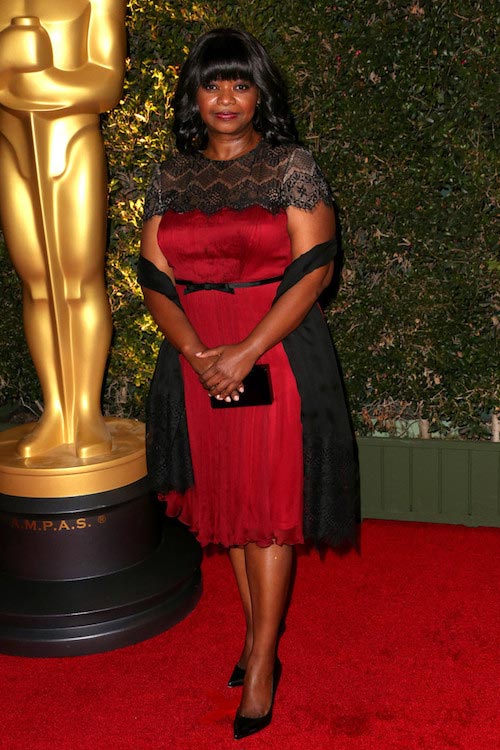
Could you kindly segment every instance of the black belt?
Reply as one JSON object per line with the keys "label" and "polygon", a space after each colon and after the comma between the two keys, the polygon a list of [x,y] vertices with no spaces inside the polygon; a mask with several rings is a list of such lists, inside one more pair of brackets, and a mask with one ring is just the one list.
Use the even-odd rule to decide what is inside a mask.
{"label": "black belt", "polygon": [[278,282],[282,280],[283,276],[279,276],[266,279],[253,281],[243,282],[198,283],[181,279],[176,279],[176,285],[186,286],[184,293],[185,295],[197,291],[214,290],[234,294],[235,288],[239,288],[259,286]]}

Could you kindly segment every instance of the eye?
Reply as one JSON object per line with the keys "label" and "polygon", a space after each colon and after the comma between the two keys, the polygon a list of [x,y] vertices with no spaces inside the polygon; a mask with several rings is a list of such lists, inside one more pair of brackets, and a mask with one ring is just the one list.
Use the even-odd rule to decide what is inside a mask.
{"label": "eye", "polygon": [[234,88],[237,90],[242,90],[240,91],[248,90],[251,88],[251,84],[247,82],[239,82],[241,83],[237,83]]}
{"label": "eye", "polygon": [[214,82],[208,82],[210,83],[203,84],[202,87],[205,90],[209,91],[213,91],[217,90],[217,84]]}

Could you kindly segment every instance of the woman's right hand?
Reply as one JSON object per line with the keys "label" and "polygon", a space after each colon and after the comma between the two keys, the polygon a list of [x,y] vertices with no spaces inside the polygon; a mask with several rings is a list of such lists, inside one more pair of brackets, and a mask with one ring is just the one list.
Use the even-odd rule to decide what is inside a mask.
{"label": "woman's right hand", "polygon": [[[239,400],[239,394],[244,391],[243,380],[250,371],[259,355],[242,341],[238,344],[222,345],[201,351],[196,356],[203,361],[210,361],[210,367],[199,377],[202,384],[214,398],[227,400]],[[214,364],[214,354],[216,358]]]}
{"label": "woman's right hand", "polygon": [[[205,383],[203,377],[207,371],[211,369],[218,361],[219,355],[209,356],[210,357],[200,358],[196,356],[188,358],[189,363],[199,378],[200,383],[210,397],[215,397],[213,392],[214,388]],[[239,392],[236,388],[230,395],[225,398],[226,401],[239,400]]]}
{"label": "woman's right hand", "polygon": [[195,372],[198,376],[202,376],[208,369],[217,362],[218,357],[215,355],[211,357],[205,359],[201,359],[195,355],[187,357],[189,363]]}

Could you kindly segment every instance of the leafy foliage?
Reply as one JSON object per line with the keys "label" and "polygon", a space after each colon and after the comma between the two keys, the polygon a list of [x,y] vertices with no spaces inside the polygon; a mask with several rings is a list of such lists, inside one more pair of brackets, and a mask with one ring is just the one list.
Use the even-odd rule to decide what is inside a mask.
{"label": "leafy foliage", "polygon": [[[143,198],[152,167],[172,145],[170,132],[172,96],[178,71],[192,42],[202,31],[215,26],[244,26],[264,42],[289,81],[290,96],[303,142],[312,149],[332,183],[339,207],[343,239],[344,266],[339,294],[328,310],[328,319],[341,356],[356,427],[360,433],[394,429],[401,419],[428,418],[435,431],[477,438],[487,436],[486,420],[499,405],[500,261],[495,226],[498,161],[495,155],[495,135],[498,47],[493,33],[500,19],[495,0],[340,0],[336,3],[252,0],[242,4],[221,0],[209,3],[129,0],[129,58],[122,104],[102,119],[110,170],[110,242],[106,270],[116,330],[104,389],[105,409],[116,414],[140,416],[158,345],[156,330],[144,309],[135,276]],[[2,294],[0,400],[30,396],[33,402],[39,397],[38,384],[27,356],[20,324],[20,295],[12,269],[4,262],[0,272]]]}

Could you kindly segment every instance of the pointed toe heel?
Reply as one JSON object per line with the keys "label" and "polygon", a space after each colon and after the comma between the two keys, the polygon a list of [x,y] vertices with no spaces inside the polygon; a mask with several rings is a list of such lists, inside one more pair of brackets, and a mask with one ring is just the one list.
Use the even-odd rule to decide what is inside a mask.
{"label": "pointed toe heel", "polygon": [[234,739],[237,740],[243,739],[264,729],[271,723],[272,719],[274,700],[277,688],[282,672],[282,665],[277,657],[275,664],[273,675],[273,680],[270,710],[264,716],[258,717],[248,717],[241,715],[237,712],[234,721]]}
{"label": "pointed toe heel", "polygon": [[237,740],[243,739],[264,729],[271,723],[272,717],[272,707],[269,712],[263,716],[259,717],[248,717],[236,714],[234,722],[234,739]]}

